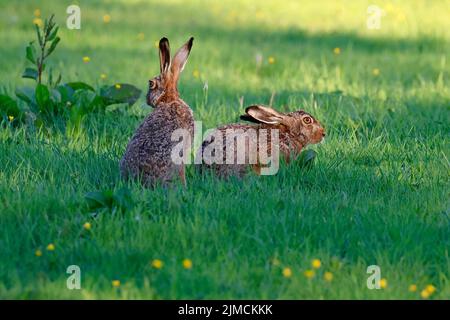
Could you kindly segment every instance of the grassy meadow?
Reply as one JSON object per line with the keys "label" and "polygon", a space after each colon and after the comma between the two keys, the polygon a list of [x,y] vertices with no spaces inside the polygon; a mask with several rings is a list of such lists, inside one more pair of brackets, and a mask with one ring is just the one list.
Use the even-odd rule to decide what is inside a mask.
{"label": "grassy meadow", "polygon": [[[294,164],[283,165],[277,175],[223,181],[211,176],[200,176],[191,165],[187,172],[187,187],[147,190],[119,178],[118,163],[133,132],[152,108],[145,105],[144,93],[133,107],[87,116],[80,130],[40,129],[27,126],[12,127],[5,121],[0,127],[0,299],[436,299],[450,299],[450,23],[448,16],[450,1],[274,1],[210,1],[76,0],[81,9],[81,30],[66,29],[66,1],[0,1],[0,91],[13,95],[15,89],[31,81],[20,77],[25,65],[25,45],[35,38],[33,20],[55,14],[62,40],[48,64],[61,71],[64,82],[82,80],[94,84],[128,82],[146,91],[147,81],[159,72],[158,51],[154,44],[163,36],[168,36],[173,52],[192,35],[196,40],[179,85],[181,96],[192,108],[197,121],[203,121],[203,130],[238,120],[244,106],[255,103],[270,104],[282,111],[305,109],[322,122],[328,131],[323,144],[307,147],[318,152],[312,168],[306,169]],[[86,193],[107,190],[120,194],[128,189],[126,206],[98,210],[95,215],[86,207]],[[366,28],[367,7],[374,2],[384,10],[379,31]],[[366,285],[368,265],[381,266],[382,289],[370,291]],[[81,290],[67,290],[67,266],[78,265],[81,269]],[[436,290],[424,289],[431,284]]]}

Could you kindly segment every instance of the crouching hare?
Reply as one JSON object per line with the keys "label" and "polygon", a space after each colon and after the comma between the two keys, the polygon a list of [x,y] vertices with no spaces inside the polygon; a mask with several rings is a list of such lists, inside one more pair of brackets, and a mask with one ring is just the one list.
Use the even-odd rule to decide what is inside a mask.
{"label": "crouching hare", "polygon": [[[169,42],[167,38],[162,38],[159,43],[160,69],[160,74],[149,81],[149,89],[147,95],[147,104],[154,107],[154,111],[148,115],[136,131],[128,145],[120,164],[121,175],[125,178],[140,178],[144,186],[151,187],[157,184],[166,185],[174,180],[179,179],[185,184],[185,168],[184,163],[177,163],[173,161],[171,154],[174,146],[180,142],[172,141],[172,134],[175,130],[182,129],[189,133],[191,142],[194,130],[194,119],[192,109],[178,96],[177,83],[188,58],[193,42],[192,36],[178,51],[171,61]],[[185,141],[181,153],[188,154],[190,146],[190,141]]]}
{"label": "crouching hare", "polygon": [[232,176],[243,177],[250,167],[258,174],[266,174],[261,171],[268,166],[268,158],[272,161],[278,161],[274,148],[278,150],[287,162],[297,157],[306,145],[320,143],[325,136],[325,131],[321,124],[311,115],[301,110],[288,113],[281,113],[269,107],[258,105],[253,105],[246,108],[245,113],[240,119],[256,123],[256,125],[236,124],[230,124],[219,127],[204,140],[200,150],[203,161],[201,171],[208,169],[212,170],[219,176],[226,178]]}

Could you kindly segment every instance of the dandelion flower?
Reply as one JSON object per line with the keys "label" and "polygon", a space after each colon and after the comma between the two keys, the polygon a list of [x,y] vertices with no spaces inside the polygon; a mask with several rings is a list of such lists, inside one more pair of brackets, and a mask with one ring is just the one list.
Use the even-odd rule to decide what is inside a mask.
{"label": "dandelion flower", "polygon": [[55,245],[52,243],[51,243],[47,245],[46,249],[49,251],[54,251],[55,249]]}
{"label": "dandelion flower", "polygon": [[184,259],[182,263],[184,268],[187,269],[191,269],[192,267],[192,261],[189,259]]}
{"label": "dandelion flower", "polygon": [[378,68],[374,68],[372,71],[372,73],[374,76],[378,76],[380,74],[380,70]]}
{"label": "dandelion flower", "polygon": [[84,56],[82,59],[83,62],[85,63],[89,63],[90,61],[90,57],[88,56]]}
{"label": "dandelion flower", "polygon": [[385,278],[381,278],[383,279],[380,279],[380,283],[379,283],[381,288],[383,288],[383,289],[387,287],[388,283],[386,279]]}
{"label": "dandelion flower", "polygon": [[121,283],[120,280],[113,280],[112,282],[112,286],[116,288],[120,287]]}
{"label": "dandelion flower", "polygon": [[390,12],[394,11],[395,8],[392,3],[388,3],[385,8],[384,8],[386,12]]}
{"label": "dandelion flower", "polygon": [[275,58],[271,56],[268,58],[268,63],[270,64],[274,64],[275,62]]}
{"label": "dandelion flower", "polygon": [[325,272],[324,275],[324,280],[327,280],[325,281],[331,282],[333,279],[333,274],[330,272]]}
{"label": "dandelion flower", "polygon": [[154,259],[152,262],[152,264],[151,264],[153,268],[157,269],[161,269],[163,267],[163,263],[162,261],[158,259]]}
{"label": "dandelion flower", "polygon": [[40,9],[35,9],[34,12],[34,16],[36,17],[40,17],[41,16],[41,12]]}
{"label": "dandelion flower", "polygon": [[282,273],[284,277],[288,278],[292,276],[292,270],[289,268],[287,267],[283,269]]}
{"label": "dandelion flower", "polygon": [[137,36],[138,40],[142,40],[141,41],[145,39],[145,34],[143,32],[139,32]]}
{"label": "dandelion flower", "polygon": [[257,10],[255,14],[256,18],[260,19],[264,18],[264,12],[260,10]]}
{"label": "dandelion flower", "polygon": [[87,222],[86,221],[83,225],[83,228],[86,230],[90,230],[91,228],[91,223]]}
{"label": "dandelion flower", "polygon": [[42,251],[39,249],[38,248],[35,252],[35,256],[39,257],[42,256]]}
{"label": "dandelion flower", "polygon": [[309,279],[313,278],[315,275],[315,271],[313,270],[307,270],[304,272],[304,276]]}
{"label": "dandelion flower", "polygon": [[34,18],[36,19],[33,19],[33,24],[38,26],[39,27],[43,26],[42,25],[42,19],[38,18]]}
{"label": "dandelion flower", "polygon": [[121,89],[121,84],[115,84],[115,88],[117,89]]}
{"label": "dandelion flower", "polygon": [[193,73],[194,78],[199,78],[200,76],[200,72],[198,70],[194,70]]}
{"label": "dandelion flower", "polygon": [[10,115],[9,117],[8,115],[8,119],[11,123],[14,119],[14,116]]}
{"label": "dandelion flower", "polygon": [[402,22],[406,20],[406,16],[403,12],[399,12],[396,17],[396,19],[398,22]]}
{"label": "dandelion flower", "polygon": [[411,284],[408,289],[410,292],[414,292],[417,291],[417,285],[413,284]]}
{"label": "dandelion flower", "polygon": [[337,47],[333,49],[333,51],[335,55],[339,55],[341,53],[341,49],[338,47]]}
{"label": "dandelion flower", "polygon": [[100,75],[100,77],[103,81],[104,80],[107,78],[107,75],[103,73]]}
{"label": "dandelion flower", "polygon": [[109,23],[111,20],[111,16],[109,14],[105,14],[103,17],[103,22],[105,23]]}
{"label": "dandelion flower", "polygon": [[421,291],[421,297],[424,299],[428,299],[430,295],[430,293],[425,289]]}
{"label": "dandelion flower", "polygon": [[319,269],[321,266],[321,261],[318,259],[314,259],[311,264],[311,266],[315,269]]}
{"label": "dandelion flower", "polygon": [[425,289],[430,295],[434,293],[436,290],[436,288],[431,284],[430,284],[426,286]]}

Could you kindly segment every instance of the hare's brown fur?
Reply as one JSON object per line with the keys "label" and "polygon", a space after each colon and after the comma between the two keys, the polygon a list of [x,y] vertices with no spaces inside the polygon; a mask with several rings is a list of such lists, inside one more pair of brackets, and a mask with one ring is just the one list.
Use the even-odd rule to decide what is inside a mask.
{"label": "hare's brown fur", "polygon": [[[194,119],[192,110],[179,96],[177,88],[177,82],[191,49],[193,38],[180,48],[171,63],[168,39],[163,38],[160,42],[160,54],[161,74],[149,81],[149,90],[147,96],[147,103],[156,109],[148,116],[138,128],[129,143],[120,164],[121,175],[125,178],[140,178],[144,186],[150,187],[158,183],[164,185],[179,178],[185,184],[184,164],[175,164],[171,157],[172,150],[179,141],[172,141],[172,133],[179,128],[188,131],[192,141],[194,129]],[[183,152],[188,152],[190,145],[183,146]]]}
{"label": "hare's brown fur", "polygon": [[[246,109],[246,114],[241,117],[242,119],[257,123],[256,125],[240,124],[230,124],[222,126],[216,129],[220,131],[223,138],[223,159],[222,164],[207,164],[203,163],[202,167],[206,169],[212,169],[218,176],[225,177],[233,176],[242,177],[248,172],[250,167],[259,175],[262,166],[258,157],[260,145],[257,143],[262,129],[266,129],[267,145],[267,153],[269,157],[272,156],[271,130],[278,130],[279,138],[279,142],[278,147],[281,155],[287,163],[299,155],[302,150],[306,145],[320,142],[325,135],[325,131],[321,124],[309,114],[302,110],[284,114],[270,108],[261,106],[251,106]],[[237,155],[236,141],[238,136],[233,140],[227,142],[227,131],[230,130],[240,130],[244,134],[252,130],[256,130],[256,136],[248,135],[245,141],[245,160],[244,164],[240,164],[236,163]],[[230,147],[230,143],[235,144],[233,164],[225,164],[226,149]],[[261,117],[255,118],[255,112],[261,109],[265,112],[273,112],[274,118],[266,121],[265,117]],[[254,143],[257,162],[254,164],[249,163],[250,153],[249,143]],[[214,142],[214,133],[203,141],[201,149],[202,157],[206,147]],[[307,124],[304,121],[306,116],[311,123]]]}

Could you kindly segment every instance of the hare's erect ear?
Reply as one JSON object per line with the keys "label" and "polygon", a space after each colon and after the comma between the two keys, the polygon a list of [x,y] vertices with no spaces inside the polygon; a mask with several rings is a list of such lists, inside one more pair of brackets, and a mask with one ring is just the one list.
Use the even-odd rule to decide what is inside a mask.
{"label": "hare's erect ear", "polygon": [[173,62],[171,68],[173,80],[174,82],[178,81],[179,76],[180,74],[183,70],[188,58],[189,54],[191,50],[194,38],[192,36],[177,52],[174,56],[173,58]]}
{"label": "hare's erect ear", "polygon": [[160,39],[159,44],[160,67],[160,73],[163,74],[169,71],[170,65],[170,49],[169,42],[167,38],[164,37]]}
{"label": "hare's erect ear", "polygon": [[246,108],[245,112],[246,112],[245,118],[242,120],[253,121],[249,119],[257,120],[252,122],[271,124],[278,124],[283,123],[283,119],[286,117],[284,114],[280,113],[272,108],[259,105],[253,105]]}

